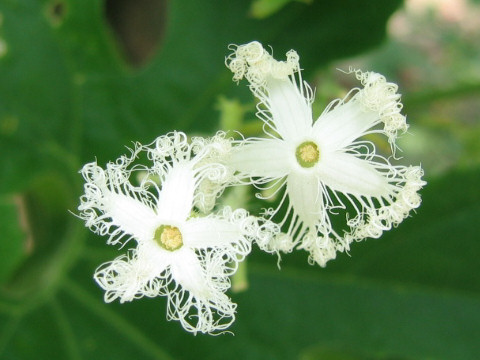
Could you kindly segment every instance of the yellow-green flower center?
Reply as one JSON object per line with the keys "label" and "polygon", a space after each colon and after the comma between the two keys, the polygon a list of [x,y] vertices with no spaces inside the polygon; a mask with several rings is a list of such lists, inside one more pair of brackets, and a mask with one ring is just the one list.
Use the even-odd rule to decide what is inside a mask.
{"label": "yellow-green flower center", "polygon": [[317,144],[311,141],[306,141],[299,145],[296,150],[295,154],[298,162],[302,167],[307,168],[313,167],[319,160],[320,156],[320,152],[318,148]]}
{"label": "yellow-green flower center", "polygon": [[154,239],[158,245],[164,249],[169,251],[173,251],[177,250],[183,246],[183,238],[180,230],[176,227],[168,225],[160,225],[155,231],[154,235]]}

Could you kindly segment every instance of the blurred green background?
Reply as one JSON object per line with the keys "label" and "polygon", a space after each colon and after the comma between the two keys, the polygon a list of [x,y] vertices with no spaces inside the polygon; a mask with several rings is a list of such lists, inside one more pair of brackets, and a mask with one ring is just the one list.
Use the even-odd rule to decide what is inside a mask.
{"label": "blurred green background", "polygon": [[[480,243],[478,219],[480,215],[480,1],[456,0],[361,1],[355,0],[252,0],[210,1],[188,0],[0,0],[0,359],[297,359],[301,360],[404,359],[480,359]],[[244,83],[236,87],[223,63],[230,43],[240,44],[253,40],[271,45],[277,58],[293,47],[300,55],[305,78],[317,88],[316,110],[354,85],[351,79],[334,69],[354,66],[383,73],[390,81],[398,82],[411,128],[401,141],[405,164],[423,164],[428,184],[422,192],[423,204],[414,216],[379,239],[352,245],[351,255],[341,254],[324,269],[308,266],[304,251],[284,256],[280,272],[276,266],[276,258],[254,250],[248,261],[249,290],[230,294],[238,306],[237,320],[231,329],[236,335],[213,336],[187,334],[177,322],[166,322],[164,298],[144,299],[125,304],[103,304],[103,292],[92,279],[96,266],[119,255],[119,249],[105,246],[105,240],[89,232],[74,215],[83,184],[78,171],[84,163],[97,159],[101,165],[120,156],[133,141],[149,143],[157,136],[173,130],[209,135],[218,129],[220,118],[237,117],[253,120],[253,100]]]}

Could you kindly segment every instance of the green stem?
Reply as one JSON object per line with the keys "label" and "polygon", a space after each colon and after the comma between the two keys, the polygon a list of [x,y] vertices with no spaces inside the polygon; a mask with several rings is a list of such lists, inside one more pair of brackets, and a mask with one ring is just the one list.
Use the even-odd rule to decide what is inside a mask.
{"label": "green stem", "polygon": [[260,120],[256,120],[241,124],[241,125],[238,131],[246,137],[258,136],[258,135],[263,133],[263,129],[264,123]]}
{"label": "green stem", "polygon": [[248,275],[247,260],[245,259],[244,261],[239,263],[238,268],[236,272],[232,277],[232,291],[238,293],[238,292],[242,292],[248,289],[249,284],[248,281]]}
{"label": "green stem", "polygon": [[159,360],[170,360],[173,358],[168,354],[155,343],[147,337],[138,329],[129,322],[119,316],[105,305],[94,298],[87,292],[69,279],[64,282],[64,288],[70,296],[76,300],[93,313],[100,318],[107,324],[115,329],[127,339],[128,339],[146,353]]}
{"label": "green stem", "polygon": [[62,308],[59,302],[54,298],[51,299],[50,305],[52,312],[61,331],[60,332],[65,344],[65,346],[69,359],[76,360],[82,360],[80,349],[77,342],[70,322]]}

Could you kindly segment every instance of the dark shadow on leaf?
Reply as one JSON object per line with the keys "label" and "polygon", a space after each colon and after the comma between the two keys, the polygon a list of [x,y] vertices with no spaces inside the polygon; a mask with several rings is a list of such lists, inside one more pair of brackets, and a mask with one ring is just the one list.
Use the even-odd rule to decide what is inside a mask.
{"label": "dark shadow on leaf", "polygon": [[51,0],[47,5],[45,10],[45,14],[48,20],[53,27],[57,27],[62,24],[67,14],[68,9],[65,1],[61,0]]}
{"label": "dark shadow on leaf", "polygon": [[160,46],[165,30],[167,5],[165,0],[105,0],[105,17],[113,32],[126,62],[131,66],[137,68],[144,66],[152,57],[156,50]]}

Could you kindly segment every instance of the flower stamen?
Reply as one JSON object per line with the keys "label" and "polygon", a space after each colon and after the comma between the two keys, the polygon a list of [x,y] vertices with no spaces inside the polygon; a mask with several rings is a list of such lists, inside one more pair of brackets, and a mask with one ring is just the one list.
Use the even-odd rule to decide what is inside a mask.
{"label": "flower stamen", "polygon": [[176,227],[168,225],[160,225],[155,231],[154,235],[154,239],[158,245],[164,249],[169,251],[173,251],[177,250],[183,246],[183,238],[180,230]]}
{"label": "flower stamen", "polygon": [[298,162],[302,167],[307,168],[313,167],[320,159],[320,152],[318,148],[317,144],[311,141],[306,141],[299,145],[296,150],[295,154]]}

